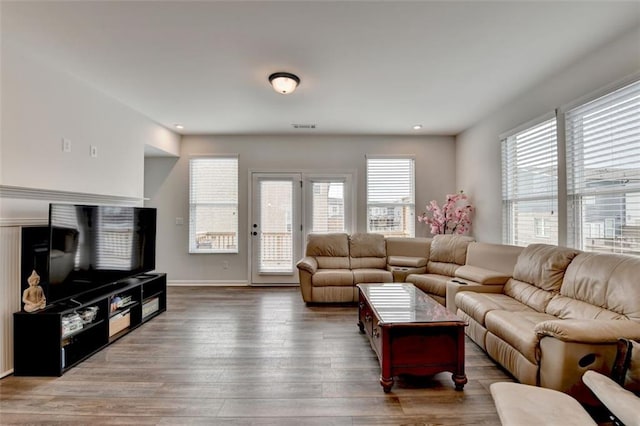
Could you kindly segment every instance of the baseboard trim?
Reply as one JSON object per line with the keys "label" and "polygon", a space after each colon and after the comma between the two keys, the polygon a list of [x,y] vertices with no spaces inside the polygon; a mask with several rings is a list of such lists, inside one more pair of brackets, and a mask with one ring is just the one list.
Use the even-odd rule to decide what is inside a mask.
{"label": "baseboard trim", "polygon": [[173,286],[177,287],[184,286],[217,286],[221,287],[238,286],[236,287],[245,286],[250,286],[249,282],[242,280],[168,280],[167,283],[168,286]]}
{"label": "baseboard trim", "polygon": [[12,374],[13,374],[14,369],[11,369],[4,372],[0,373],[0,379],[8,376]]}

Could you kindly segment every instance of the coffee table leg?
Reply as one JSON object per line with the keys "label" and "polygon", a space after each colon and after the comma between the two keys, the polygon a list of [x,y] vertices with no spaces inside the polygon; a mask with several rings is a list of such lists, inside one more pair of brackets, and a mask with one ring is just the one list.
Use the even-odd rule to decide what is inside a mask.
{"label": "coffee table leg", "polygon": [[380,383],[383,388],[384,393],[389,393],[394,383],[394,381],[393,377],[389,378],[384,378],[381,374],[380,379]]}
{"label": "coffee table leg", "polygon": [[466,375],[462,375],[452,374],[452,381],[453,379],[455,385],[455,389],[458,391],[462,391],[464,386],[467,382],[468,381]]}

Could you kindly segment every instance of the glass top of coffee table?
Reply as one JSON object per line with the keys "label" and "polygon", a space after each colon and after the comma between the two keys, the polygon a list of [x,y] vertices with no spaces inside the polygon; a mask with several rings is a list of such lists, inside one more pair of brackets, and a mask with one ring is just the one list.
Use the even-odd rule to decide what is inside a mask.
{"label": "glass top of coffee table", "polygon": [[460,318],[410,283],[375,283],[373,284],[358,284],[357,286],[368,301],[370,306],[375,309],[381,322],[388,323],[406,323],[415,322],[426,323],[449,322],[464,322]]}

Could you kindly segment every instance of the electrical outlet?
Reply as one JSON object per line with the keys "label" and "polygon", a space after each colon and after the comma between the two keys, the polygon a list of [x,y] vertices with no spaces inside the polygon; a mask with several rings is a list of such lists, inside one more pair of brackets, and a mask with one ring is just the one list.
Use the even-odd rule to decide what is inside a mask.
{"label": "electrical outlet", "polygon": [[71,142],[69,139],[63,138],[62,141],[62,151],[65,152],[71,152]]}
{"label": "electrical outlet", "polygon": [[223,264],[223,269],[225,269],[225,270],[229,268],[229,263],[228,261],[224,261]]}
{"label": "electrical outlet", "polygon": [[90,156],[93,158],[97,158],[98,156],[98,150],[97,146],[93,145],[91,145],[90,148]]}

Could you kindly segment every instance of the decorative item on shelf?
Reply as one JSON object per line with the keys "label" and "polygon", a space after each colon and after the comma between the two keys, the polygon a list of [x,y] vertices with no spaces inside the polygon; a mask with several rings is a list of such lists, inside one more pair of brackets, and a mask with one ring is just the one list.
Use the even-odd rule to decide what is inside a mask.
{"label": "decorative item on shelf", "polygon": [[97,315],[97,313],[99,309],[97,306],[89,306],[78,312],[84,324],[88,324],[94,321]]}
{"label": "decorative item on shelf", "polygon": [[29,286],[23,293],[22,300],[24,304],[24,310],[27,312],[33,312],[42,309],[46,306],[46,299],[42,287],[39,286],[40,281],[40,277],[34,269],[27,280]]}
{"label": "decorative item on shelf", "polygon": [[84,324],[79,314],[74,312],[75,313],[68,314],[63,316],[61,324],[62,330],[61,330],[63,338],[74,332],[83,328]]}
{"label": "decorative item on shelf", "polygon": [[428,212],[432,212],[430,217],[426,211],[417,217],[418,222],[429,224],[430,228],[432,234],[464,234],[470,230],[472,222],[471,215],[475,208],[467,202],[468,198],[466,194],[461,190],[458,194],[448,194],[446,202],[440,208],[436,200],[432,200],[426,207]]}

